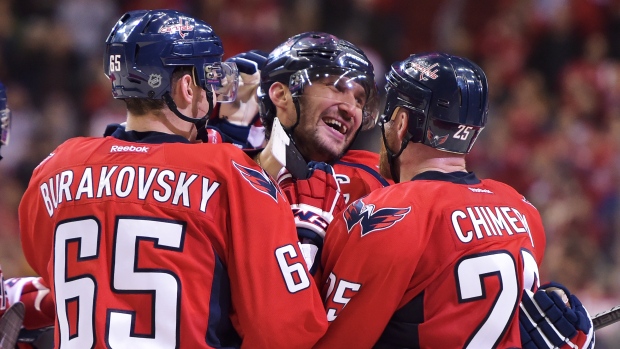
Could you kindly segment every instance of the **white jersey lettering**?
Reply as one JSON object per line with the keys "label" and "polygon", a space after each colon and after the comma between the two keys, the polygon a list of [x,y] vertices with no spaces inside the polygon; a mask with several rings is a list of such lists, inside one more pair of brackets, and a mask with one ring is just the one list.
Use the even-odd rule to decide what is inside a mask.
{"label": "white jersey lettering", "polygon": [[[121,199],[133,197],[142,200],[153,199],[159,203],[177,205],[181,204],[185,207],[190,208],[196,203],[196,209],[205,212],[210,199],[216,192],[221,184],[204,177],[197,181],[200,176],[194,173],[178,172],[166,169],[126,166],[114,166],[110,168],[105,165],[100,168],[92,167],[86,167],[82,173],[76,173],[72,170],[65,170],[49,177],[49,179],[39,185],[42,201],[50,218],[62,203],[106,197]],[[199,190],[191,190],[197,185],[203,185]]]}

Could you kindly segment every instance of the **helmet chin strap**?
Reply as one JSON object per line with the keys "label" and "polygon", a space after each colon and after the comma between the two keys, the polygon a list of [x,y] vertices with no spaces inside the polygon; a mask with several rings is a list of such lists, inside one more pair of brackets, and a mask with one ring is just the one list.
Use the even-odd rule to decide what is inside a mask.
{"label": "helmet chin strap", "polygon": [[[165,92],[163,95],[163,99],[170,110],[177,116],[184,121],[194,124],[196,128],[197,132],[197,138],[205,142],[207,141],[208,137],[206,129],[206,125],[209,117],[209,112],[201,118],[192,118],[184,115],[179,111],[177,106],[169,92]],[[209,91],[206,91],[207,100],[209,104],[209,111],[213,110],[214,103],[213,98],[213,93]]]}
{"label": "helmet chin strap", "polygon": [[390,167],[390,171],[392,179],[395,183],[400,183],[400,175],[397,176],[396,172],[396,168],[395,161],[402,153],[413,136],[408,132],[404,139],[403,139],[401,143],[400,148],[397,153],[394,153],[389,147],[385,133],[385,122],[381,122],[381,131],[384,145],[388,158],[388,162]]}
{"label": "helmet chin strap", "polygon": [[[294,132],[295,128],[299,125],[300,121],[300,106],[298,98],[298,96],[293,96],[293,103],[295,107],[296,115],[296,120],[294,124],[290,127],[285,127],[283,124],[282,127],[287,134],[289,138],[293,145],[297,148],[296,142],[294,138]],[[308,161],[308,157],[300,152],[300,153],[306,161]]]}

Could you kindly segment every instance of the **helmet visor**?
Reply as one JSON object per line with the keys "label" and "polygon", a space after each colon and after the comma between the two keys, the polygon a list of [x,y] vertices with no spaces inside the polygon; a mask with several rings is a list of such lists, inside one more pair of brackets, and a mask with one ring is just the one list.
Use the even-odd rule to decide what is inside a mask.
{"label": "helmet visor", "polygon": [[0,110],[0,145],[8,145],[9,141],[11,117],[11,113],[10,109],[6,108],[8,109]]}
{"label": "helmet visor", "polygon": [[239,79],[238,69],[235,63],[231,62],[216,62],[214,63],[208,63],[204,65],[206,90],[214,93],[216,97],[217,102],[224,103],[229,103],[234,101],[237,95]]}
{"label": "helmet visor", "polygon": [[301,70],[292,75],[289,84],[290,91],[295,95],[303,91],[305,86],[310,86],[318,84],[328,86],[328,89],[322,89],[316,97],[329,98],[354,106],[361,111],[362,119],[361,126],[363,130],[369,129],[373,127],[377,116],[379,112],[379,101],[376,84],[373,77],[360,71],[339,67],[320,67],[316,68],[309,68]]}

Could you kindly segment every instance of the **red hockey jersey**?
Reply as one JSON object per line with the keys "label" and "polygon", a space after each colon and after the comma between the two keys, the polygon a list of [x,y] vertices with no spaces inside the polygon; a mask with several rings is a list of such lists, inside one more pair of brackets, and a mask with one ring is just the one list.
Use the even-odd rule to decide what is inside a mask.
{"label": "red hockey jersey", "polygon": [[327,326],[321,299],[307,272],[298,244],[290,207],[280,190],[253,160],[231,144],[185,144],[159,141],[171,137],[155,133],[151,143],[128,142],[113,137],[72,139],[59,146],[35,171],[19,208],[22,242],[27,261],[49,284],[56,303],[56,346],[131,348],[308,348],[323,334]]}
{"label": "red hockey jersey", "polygon": [[366,195],[375,189],[382,188],[391,184],[392,182],[385,179],[378,173],[379,155],[370,151],[360,150],[348,150],[340,160],[333,164],[334,170],[346,203],[346,205]]}
{"label": "red hockey jersey", "polygon": [[[538,284],[538,266],[541,262],[546,241],[540,216],[536,209],[510,186],[491,180],[478,180],[474,174],[426,172],[407,182],[380,189],[353,203],[340,215],[336,217],[328,229],[322,256],[323,278],[322,288],[330,327],[318,346],[322,348],[370,348],[380,339],[397,347],[420,348],[499,348],[520,347],[518,309],[522,288],[534,289]],[[400,322],[400,326],[394,326],[383,332],[390,321]]]}

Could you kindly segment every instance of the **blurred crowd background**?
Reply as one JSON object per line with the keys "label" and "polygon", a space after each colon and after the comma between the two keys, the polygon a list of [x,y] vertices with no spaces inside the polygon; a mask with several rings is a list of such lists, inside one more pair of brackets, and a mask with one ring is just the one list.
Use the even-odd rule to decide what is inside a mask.
{"label": "blurred crowd background", "polygon": [[[34,167],[60,143],[71,136],[101,136],[107,123],[124,121],[124,104],[111,98],[111,87],[102,70],[104,41],[115,21],[128,9],[169,8],[186,12],[211,23],[224,42],[226,57],[254,48],[269,51],[292,35],[309,30],[327,31],[361,46],[375,63],[379,86],[389,65],[413,52],[442,51],[467,57],[478,63],[488,74],[491,93],[490,120],[467,163],[478,175],[503,181],[518,189],[541,211],[549,240],[541,279],[560,281],[579,296],[592,315],[620,303],[620,0],[286,0],[0,0],[0,79],[7,87],[13,118],[11,145],[1,150],[5,158],[0,164],[0,261],[7,277],[33,274],[22,257],[18,234],[17,207]],[[597,348],[617,348],[620,338],[620,323],[598,332]],[[378,150],[377,130],[361,136],[355,147]]]}

